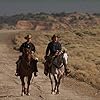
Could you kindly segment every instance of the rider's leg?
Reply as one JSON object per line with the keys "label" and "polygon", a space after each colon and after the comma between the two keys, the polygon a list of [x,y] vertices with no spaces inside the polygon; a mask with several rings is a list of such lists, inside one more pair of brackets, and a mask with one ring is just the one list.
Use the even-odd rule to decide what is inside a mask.
{"label": "rider's leg", "polygon": [[65,64],[65,75],[69,74],[71,72],[68,68],[67,66],[66,68],[67,64],[66,66]]}
{"label": "rider's leg", "polygon": [[47,77],[48,73],[48,64],[47,60],[44,64],[44,73]]}
{"label": "rider's leg", "polygon": [[36,78],[38,70],[37,65],[38,60],[36,59],[32,59],[32,63],[34,75]]}
{"label": "rider's leg", "polygon": [[34,76],[37,76],[38,68],[37,67],[37,63],[38,61],[39,60],[35,59],[36,65],[35,64],[35,69]]}
{"label": "rider's leg", "polygon": [[71,72],[68,67],[66,62],[68,61],[64,60],[63,62],[65,70],[65,75],[69,74]]}
{"label": "rider's leg", "polygon": [[21,61],[22,57],[20,55],[19,58],[17,62],[16,63],[16,74],[14,75],[19,76],[20,74],[20,69],[19,64]]}
{"label": "rider's leg", "polygon": [[45,60],[46,60],[44,64],[44,74],[47,76],[49,72],[51,60],[52,60],[52,56],[50,55],[46,57]]}

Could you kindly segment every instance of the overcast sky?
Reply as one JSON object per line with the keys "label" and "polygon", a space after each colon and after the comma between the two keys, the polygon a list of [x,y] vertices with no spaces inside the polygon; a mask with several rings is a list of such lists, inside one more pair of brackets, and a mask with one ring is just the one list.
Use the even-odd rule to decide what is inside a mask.
{"label": "overcast sky", "polygon": [[76,12],[81,12],[100,13],[100,0],[0,0],[0,15],[12,15],[22,13],[27,13],[32,12],[30,13],[45,12],[49,12],[51,13],[54,12],[52,13],[57,12],[55,13],[64,12],[73,12],[78,11]]}

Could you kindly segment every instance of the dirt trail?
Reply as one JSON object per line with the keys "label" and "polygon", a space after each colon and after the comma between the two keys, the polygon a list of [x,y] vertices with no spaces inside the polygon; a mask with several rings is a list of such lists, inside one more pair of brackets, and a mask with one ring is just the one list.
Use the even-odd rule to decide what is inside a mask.
{"label": "dirt trail", "polygon": [[51,87],[50,86],[50,82],[48,78],[49,77],[44,76],[42,67],[40,63],[38,65],[39,69],[39,73],[38,77],[34,78],[33,79],[31,83],[30,91],[31,95],[29,96],[20,96],[21,90],[21,83],[19,78],[15,76],[14,77],[15,71],[15,63],[18,57],[18,52],[14,51],[12,47],[11,39],[13,38],[14,34],[14,32],[10,33],[11,32],[0,32],[0,100],[100,100],[100,94],[99,92],[96,96],[95,94],[97,91],[97,90],[90,86],[82,82],[79,82],[71,78],[65,78],[63,83],[62,81],[60,86],[61,92],[60,90],[61,94],[59,95],[51,95],[50,91]]}

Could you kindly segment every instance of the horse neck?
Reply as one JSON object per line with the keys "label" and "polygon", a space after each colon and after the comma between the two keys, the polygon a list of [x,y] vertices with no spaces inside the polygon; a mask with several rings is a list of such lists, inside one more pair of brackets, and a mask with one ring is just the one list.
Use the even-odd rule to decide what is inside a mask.
{"label": "horse neck", "polygon": [[62,62],[63,58],[63,53],[61,53],[58,57],[58,61],[61,62]]}
{"label": "horse neck", "polygon": [[68,55],[65,51],[65,53],[63,53],[63,57],[64,59],[68,59]]}
{"label": "horse neck", "polygon": [[32,57],[31,53],[24,53],[23,57],[24,55],[24,59],[27,59],[25,60],[30,61]]}

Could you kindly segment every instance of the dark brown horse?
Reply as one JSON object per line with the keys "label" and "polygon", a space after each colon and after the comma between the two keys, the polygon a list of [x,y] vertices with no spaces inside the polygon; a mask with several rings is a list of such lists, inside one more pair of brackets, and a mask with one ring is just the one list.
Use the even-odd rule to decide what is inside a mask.
{"label": "dark brown horse", "polygon": [[[23,97],[24,94],[29,95],[30,95],[29,90],[30,82],[32,78],[32,74],[34,70],[34,66],[35,67],[37,62],[35,62],[37,61],[32,58],[32,54],[31,50],[26,48],[24,51],[24,53],[21,60],[19,64],[20,72],[20,77],[22,84],[22,90],[21,94]],[[25,86],[25,76],[27,79],[27,89]]]}

